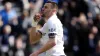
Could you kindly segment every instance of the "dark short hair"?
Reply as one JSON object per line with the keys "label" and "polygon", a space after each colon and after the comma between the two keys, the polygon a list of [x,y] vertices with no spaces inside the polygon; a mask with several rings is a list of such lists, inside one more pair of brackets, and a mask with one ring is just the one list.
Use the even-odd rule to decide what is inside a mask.
{"label": "dark short hair", "polygon": [[52,5],[53,10],[54,9],[58,9],[58,6],[56,2],[50,1],[45,2],[47,3],[51,3]]}

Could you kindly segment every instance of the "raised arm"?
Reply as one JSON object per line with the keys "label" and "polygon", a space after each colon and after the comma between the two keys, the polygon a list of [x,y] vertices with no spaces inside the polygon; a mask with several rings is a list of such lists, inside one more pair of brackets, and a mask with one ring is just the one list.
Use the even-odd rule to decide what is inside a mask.
{"label": "raised arm", "polygon": [[[40,16],[38,13],[37,15],[35,14],[39,12],[41,7],[42,7],[43,0],[38,0],[35,5],[36,5],[34,9],[34,11],[32,8],[31,12],[30,16],[31,15],[30,17],[33,21],[33,24],[29,34],[30,44],[34,44],[39,41],[42,36],[40,32],[36,31],[40,28],[40,25],[37,25],[38,20],[39,22]],[[33,18],[34,18],[35,19],[33,19]]]}
{"label": "raised arm", "polygon": [[34,44],[39,41],[42,36],[41,32],[37,31],[42,27],[38,24],[37,26],[37,24],[40,19],[41,15],[40,14],[36,14],[33,20],[32,27],[29,34],[30,44]]}

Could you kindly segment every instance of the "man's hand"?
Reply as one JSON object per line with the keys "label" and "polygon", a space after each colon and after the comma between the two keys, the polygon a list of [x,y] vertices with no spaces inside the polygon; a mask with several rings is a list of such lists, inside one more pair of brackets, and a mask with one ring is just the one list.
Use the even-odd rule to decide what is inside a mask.
{"label": "man's hand", "polygon": [[36,22],[40,22],[39,21],[41,18],[41,14],[39,13],[37,13],[34,18],[35,23]]}
{"label": "man's hand", "polygon": [[36,27],[38,22],[39,22],[41,18],[41,14],[39,13],[38,13],[34,16],[32,24],[33,27]]}
{"label": "man's hand", "polygon": [[38,52],[33,52],[35,53],[30,54],[30,56],[38,56],[39,55]]}

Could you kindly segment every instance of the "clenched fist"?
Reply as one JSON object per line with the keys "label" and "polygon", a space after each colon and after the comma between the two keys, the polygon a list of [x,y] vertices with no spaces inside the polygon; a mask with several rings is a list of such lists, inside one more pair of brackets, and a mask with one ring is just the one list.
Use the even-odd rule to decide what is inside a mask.
{"label": "clenched fist", "polygon": [[37,13],[34,17],[34,21],[37,22],[41,19],[41,13]]}

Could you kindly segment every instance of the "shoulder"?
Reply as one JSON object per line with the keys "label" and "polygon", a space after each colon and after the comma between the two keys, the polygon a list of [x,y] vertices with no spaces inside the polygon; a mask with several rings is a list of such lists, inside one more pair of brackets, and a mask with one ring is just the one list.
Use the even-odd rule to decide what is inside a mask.
{"label": "shoulder", "polygon": [[58,25],[62,25],[61,21],[58,19],[57,15],[53,15],[49,20],[48,18],[47,24],[51,25],[50,24]]}
{"label": "shoulder", "polygon": [[49,19],[47,23],[48,27],[50,25],[56,25],[56,24],[55,20],[51,19],[50,20]]}
{"label": "shoulder", "polygon": [[54,15],[48,19],[47,23],[55,23],[57,19],[58,18]]}

